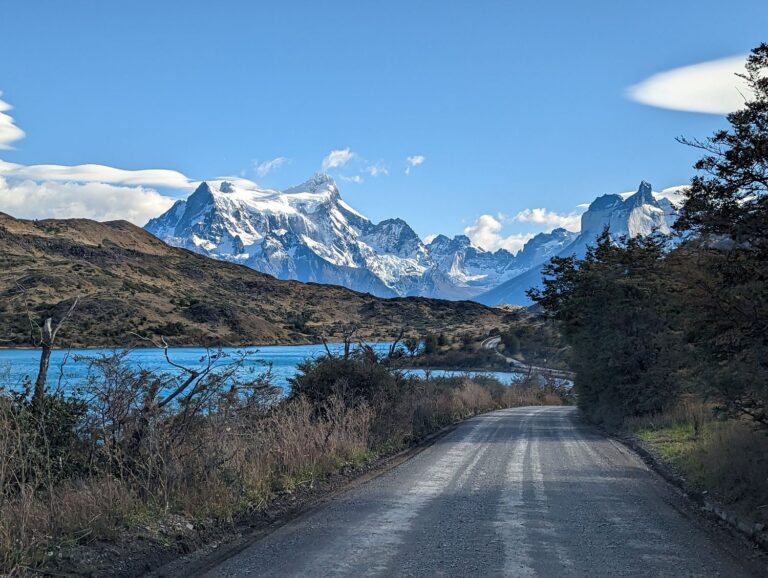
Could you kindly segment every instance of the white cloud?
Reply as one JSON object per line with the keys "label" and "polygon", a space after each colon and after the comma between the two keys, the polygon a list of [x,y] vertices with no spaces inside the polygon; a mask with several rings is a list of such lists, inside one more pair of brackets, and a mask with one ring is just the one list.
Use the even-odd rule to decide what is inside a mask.
{"label": "white cloud", "polygon": [[356,155],[348,148],[333,150],[322,160],[322,169],[325,170],[336,168],[343,166],[352,159]]}
{"label": "white cloud", "polygon": [[439,235],[437,234],[433,233],[425,236],[423,239],[424,244],[429,244]]}
{"label": "white cloud", "polygon": [[107,220],[125,219],[142,226],[151,218],[159,215],[170,207],[175,201],[150,188],[121,186],[95,182],[83,183],[50,181],[39,183],[29,180],[14,182],[0,176],[0,210],[19,218],[88,218],[102,221]]}
{"label": "white cloud", "polygon": [[388,176],[389,172],[387,168],[378,163],[376,164],[370,165],[364,170],[369,173],[371,176],[376,177],[380,175]]}
{"label": "white cloud", "polygon": [[277,169],[283,165],[289,162],[288,158],[280,156],[273,159],[261,162],[254,161],[253,166],[255,172],[259,177],[263,177],[269,173]]}
{"label": "white cloud", "polygon": [[348,176],[343,175],[339,175],[339,178],[344,181],[359,184],[363,183],[363,179],[360,175]]}
{"label": "white cloud", "polygon": [[74,166],[52,165],[20,165],[0,160],[0,210],[20,218],[89,218],[97,220],[125,219],[142,226],[151,218],[158,216],[173,204],[174,199],[158,192],[154,187],[165,187],[183,190],[191,190],[198,184],[177,171],[161,169],[139,170],[126,170],[95,164]]}
{"label": "white cloud", "polygon": [[736,73],[745,73],[746,54],[701,63],[674,69],[656,74],[629,88],[627,92],[630,99],[646,105],[675,110],[719,114],[724,114],[743,108],[745,97],[749,97],[749,91],[743,79],[739,78]]}
{"label": "white cloud", "polygon": [[167,187],[187,190],[195,188],[197,184],[178,171],[163,169],[129,170],[120,169],[103,165],[91,164],[70,166],[60,165],[23,165],[10,163],[0,160],[0,176],[37,181],[94,182],[122,185]]}
{"label": "white cloud", "polygon": [[412,168],[416,167],[424,163],[426,159],[426,157],[422,155],[413,155],[406,158],[408,165],[405,171],[406,175],[410,174]]}
{"label": "white cloud", "polygon": [[474,245],[490,251],[494,251],[501,248],[505,249],[513,253],[518,252],[524,245],[529,240],[535,235],[531,234],[513,234],[505,237],[500,234],[502,227],[502,223],[492,215],[484,214],[477,218],[473,224],[465,228],[464,232],[470,239]]}
{"label": "white cloud", "polygon": [[560,214],[543,208],[534,208],[521,211],[515,215],[514,220],[518,222],[527,223],[531,223],[545,226],[545,232],[549,232],[556,228],[560,227],[570,231],[577,232],[580,230],[581,222],[581,213]]}
{"label": "white cloud", "polygon": [[[13,107],[0,98],[0,149],[12,149],[11,143],[24,138],[25,134],[23,130],[16,125],[14,119],[9,115],[5,113]],[[3,92],[0,92],[1,97]]]}

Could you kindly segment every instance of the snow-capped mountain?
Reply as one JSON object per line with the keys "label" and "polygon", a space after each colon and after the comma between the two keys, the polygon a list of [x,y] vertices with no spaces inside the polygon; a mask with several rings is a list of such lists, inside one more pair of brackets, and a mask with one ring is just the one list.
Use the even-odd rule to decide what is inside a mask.
{"label": "snow-capped mountain", "polygon": [[317,174],[304,183],[281,192],[259,189],[247,182],[214,181],[202,183],[186,201],[179,201],[167,212],[145,225],[147,230],[172,245],[182,247],[219,259],[240,263],[280,278],[342,285],[383,296],[406,294],[410,286],[418,283],[431,265],[428,253],[415,232],[403,221],[392,220],[374,224],[342,201],[336,183],[327,175]]}
{"label": "snow-capped mountain", "polygon": [[599,197],[591,203],[587,211],[582,215],[581,224],[582,234],[591,237],[593,233],[599,233],[607,225],[614,236],[627,235],[631,237],[649,235],[656,231],[665,234],[669,234],[678,213],[668,197],[658,193],[653,193],[650,183],[642,181],[637,192],[628,194],[610,194]]}
{"label": "snow-capped mountain", "polygon": [[[562,238],[570,241],[555,248],[546,259],[528,267],[522,274],[477,297],[477,301],[491,305],[507,303],[524,305],[531,303],[526,294],[528,288],[541,286],[541,267],[551,257],[557,255],[561,256],[574,255],[580,258],[584,256],[589,245],[593,244],[596,237],[608,226],[612,237],[627,236],[631,237],[651,235],[655,232],[669,234],[677,215],[682,187],[677,187],[656,193],[648,182],[642,181],[637,191],[633,193],[603,195],[594,200],[581,218],[581,231],[577,234],[567,232]],[[518,260],[526,252],[527,246],[518,254]],[[558,229],[549,234],[554,235]]]}
{"label": "snow-capped mountain", "polygon": [[340,285],[386,297],[418,295],[451,299],[474,299],[487,303],[520,303],[526,299],[513,291],[514,298],[511,302],[506,288],[516,286],[554,255],[576,253],[581,254],[607,223],[614,234],[647,234],[656,229],[667,233],[675,215],[674,204],[666,196],[651,192],[650,184],[642,183],[637,193],[626,195],[606,195],[596,199],[582,217],[582,232],[575,233],[560,229],[534,236],[516,256],[503,249],[492,252],[476,246],[464,234],[451,238],[440,234],[426,245],[404,220],[396,218],[374,223],[344,202],[333,179],[319,172],[303,184],[281,191],[261,189],[249,181],[221,180],[203,182],[188,199],[176,202],[170,210],[146,224],[147,230],[168,243],[219,259],[239,263],[280,278]]}
{"label": "snow-capped mountain", "polygon": [[246,181],[217,180],[202,183],[187,200],[178,202],[167,212],[145,225],[147,230],[170,244],[188,249],[219,259],[240,263],[280,278],[342,285],[381,296],[417,295],[458,299],[471,298],[522,272],[515,264],[515,257],[505,250],[490,252],[472,245],[466,236],[457,236],[453,240],[441,235],[427,246],[404,220],[396,218],[374,223],[344,203],[333,179],[324,174],[315,174],[307,182],[283,191],[263,190]]}
{"label": "snow-capped mountain", "polygon": [[473,289],[494,286],[522,272],[515,265],[515,258],[513,254],[503,249],[499,249],[495,252],[487,251],[479,247],[473,246],[469,238],[464,235],[459,235],[451,239],[443,235],[438,235],[427,246],[436,268],[446,276],[455,286],[467,288],[467,293],[472,293]]}
{"label": "snow-capped mountain", "polygon": [[522,273],[541,263],[547,262],[550,258],[558,254],[566,247],[571,244],[579,234],[562,228],[558,228],[548,233],[540,233],[536,235],[526,243],[522,249],[516,256],[516,268]]}

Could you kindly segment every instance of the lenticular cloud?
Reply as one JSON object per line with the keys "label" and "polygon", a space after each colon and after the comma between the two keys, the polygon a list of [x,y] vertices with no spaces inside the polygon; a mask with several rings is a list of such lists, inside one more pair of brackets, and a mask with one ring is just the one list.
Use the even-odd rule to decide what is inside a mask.
{"label": "lenticular cloud", "polygon": [[749,91],[744,81],[736,74],[745,72],[746,54],[697,64],[674,69],[656,74],[629,88],[627,92],[630,99],[640,103],[666,109],[715,114],[725,114],[742,108],[749,95]]}

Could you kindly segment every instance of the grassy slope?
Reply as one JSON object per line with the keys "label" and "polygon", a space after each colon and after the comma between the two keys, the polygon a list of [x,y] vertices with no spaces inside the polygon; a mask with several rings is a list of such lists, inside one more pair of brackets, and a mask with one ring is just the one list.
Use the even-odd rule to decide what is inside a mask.
{"label": "grassy slope", "polygon": [[74,346],[112,346],[130,343],[132,331],[146,335],[167,335],[173,345],[203,344],[302,343],[317,341],[320,334],[337,340],[350,323],[359,326],[356,337],[383,339],[395,337],[402,327],[411,332],[442,331],[449,333],[503,326],[505,312],[470,302],[452,302],[421,298],[383,299],[335,286],[279,280],[242,266],[221,262],[168,246],[140,228],[124,221],[101,223],[82,219],[32,221],[18,220],[0,213],[0,337],[11,346],[30,345],[30,325],[24,304],[25,298],[34,319],[62,315],[77,296],[81,301],[61,333],[62,343]]}

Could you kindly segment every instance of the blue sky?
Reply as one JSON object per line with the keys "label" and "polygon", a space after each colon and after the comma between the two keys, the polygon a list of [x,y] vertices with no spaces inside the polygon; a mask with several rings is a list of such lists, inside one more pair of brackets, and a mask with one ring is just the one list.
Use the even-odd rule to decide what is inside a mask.
{"label": "blue sky", "polygon": [[[632,190],[644,178],[660,189],[688,182],[698,153],[675,142],[676,135],[703,137],[725,124],[724,115],[670,110],[629,99],[627,89],[670,69],[741,55],[768,38],[768,3],[763,1],[585,2],[418,1],[130,2],[4,0],[0,11],[0,99],[12,108],[3,112],[26,136],[7,142],[0,159],[15,166],[100,164],[123,169],[169,169],[193,180],[238,174],[268,187],[282,188],[304,181],[334,149],[342,165],[330,168],[347,202],[376,221],[396,215],[405,219],[423,236],[433,233],[459,234],[485,214],[496,219],[499,242],[551,227],[557,220],[514,218],[539,207],[565,218],[599,194]],[[113,216],[124,206],[125,217],[140,220],[155,207],[151,191],[182,197],[190,191],[169,186],[168,180],[112,181],[100,197],[98,182],[62,192],[38,170],[35,189],[0,194],[0,209],[21,216]],[[116,210],[98,213],[99,198]],[[408,171],[408,157],[424,161]],[[269,172],[263,163],[281,158]]]}

